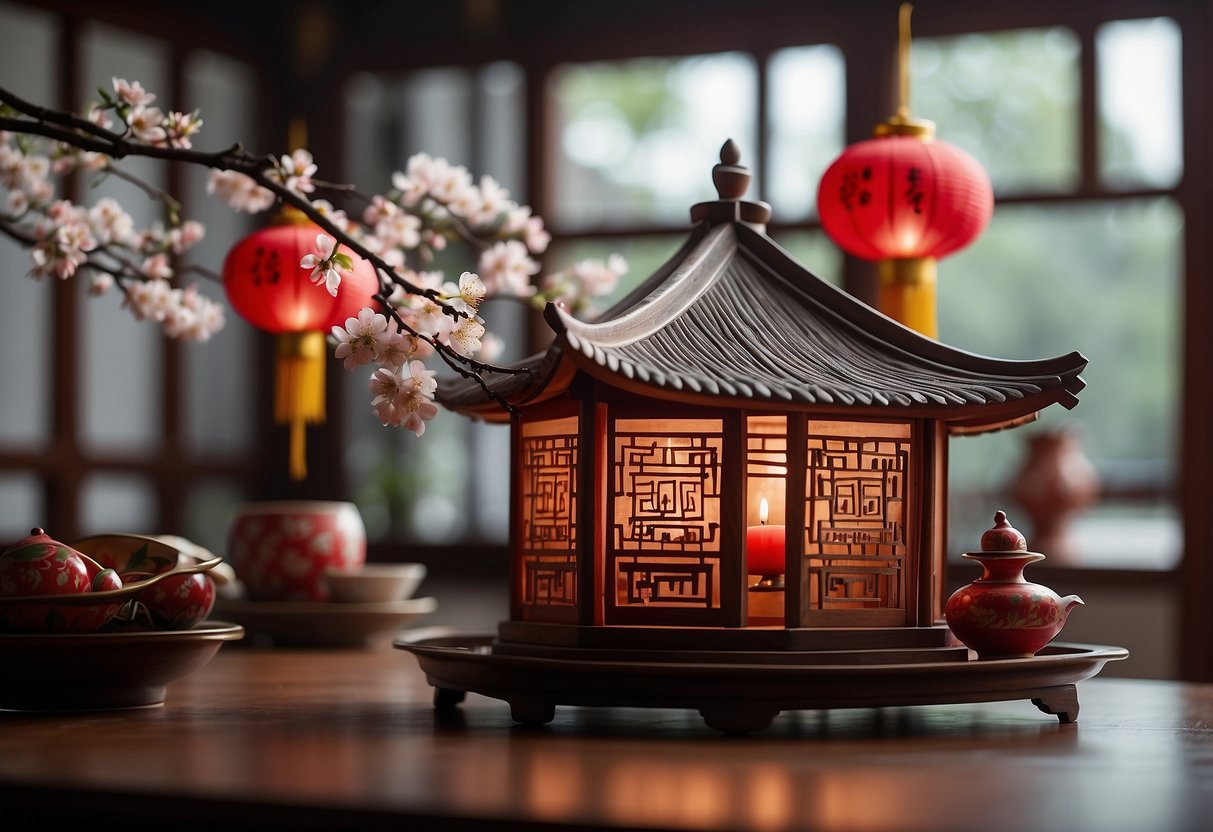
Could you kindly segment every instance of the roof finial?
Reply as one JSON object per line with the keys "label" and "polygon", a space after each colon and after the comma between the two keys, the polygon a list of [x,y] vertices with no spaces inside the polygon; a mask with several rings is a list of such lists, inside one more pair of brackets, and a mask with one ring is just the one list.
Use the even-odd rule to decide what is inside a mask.
{"label": "roof finial", "polygon": [[736,142],[730,138],[725,142],[720,151],[720,163],[713,168],[712,177],[720,200],[739,200],[745,193],[748,188],[751,176],[747,168],[739,164],[741,156],[740,150]]}
{"label": "roof finial", "polygon": [[712,179],[718,194],[718,200],[692,206],[691,217],[694,222],[707,221],[711,223],[734,222],[744,222],[762,231],[771,215],[770,206],[764,203],[746,201],[742,199],[748,188],[751,178],[749,170],[740,164],[741,154],[738,144],[732,139],[728,139],[720,149],[720,163],[712,168]]}

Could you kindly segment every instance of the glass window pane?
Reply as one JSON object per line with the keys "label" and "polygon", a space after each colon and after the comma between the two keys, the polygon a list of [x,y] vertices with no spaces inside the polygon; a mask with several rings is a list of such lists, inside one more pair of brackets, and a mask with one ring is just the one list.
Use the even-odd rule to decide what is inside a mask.
{"label": "glass window pane", "polygon": [[912,46],[910,106],[913,115],[937,122],[938,137],[970,153],[985,167],[997,192],[1053,192],[1074,189],[1080,178],[1079,143],[1080,42],[1072,31],[1061,27],[915,39]]}
{"label": "glass window pane", "polygon": [[83,478],[81,497],[82,508],[80,524],[82,535],[112,532],[147,534],[158,534],[164,531],[155,527],[157,520],[157,498],[155,489],[150,481],[140,476],[115,474],[92,474]]}
{"label": "glass window pane", "polygon": [[803,266],[818,277],[838,287],[842,287],[844,256],[841,250],[821,231],[787,231],[773,233],[772,238]]}
{"label": "glass window pane", "polygon": [[1100,26],[1096,38],[1098,78],[1100,175],[1106,183],[1115,187],[1169,187],[1178,183],[1182,171],[1181,59],[1181,33],[1175,21],[1167,17],[1148,20],[1120,21]]}
{"label": "glass window pane", "polygon": [[477,159],[483,167],[483,173],[490,175],[509,190],[513,199],[525,204],[529,198],[525,191],[525,73],[517,64],[498,62],[485,67],[478,73],[479,89],[479,112],[482,126]]}
{"label": "glass window pane", "polygon": [[827,167],[842,151],[845,145],[845,66],[841,51],[831,44],[780,50],[771,59],[769,68],[770,98],[770,167],[779,174],[774,176],[762,198],[772,204],[775,217],[781,221],[802,219],[816,214],[816,187]]}
{"label": "glass window pane", "polygon": [[5,508],[0,514],[0,538],[4,541],[0,548],[7,546],[29,534],[30,529],[37,527],[44,527],[48,525],[42,480],[34,474],[20,473],[6,473],[0,476],[0,504]]}
{"label": "glass window pane", "polygon": [[232,480],[215,478],[195,481],[188,490],[185,501],[185,528],[183,533],[186,538],[218,555],[226,555],[227,541],[227,531],[232,519],[234,507],[250,497],[243,483]]}
{"label": "glass window pane", "polygon": [[0,27],[5,33],[5,48],[0,51],[0,85],[31,102],[50,106],[56,104],[59,69],[63,63],[56,60],[59,28],[57,15],[36,10],[29,6],[0,2]]}
{"label": "glass window pane", "polygon": [[[89,449],[136,451],[153,449],[159,442],[162,403],[160,397],[163,356],[163,334],[153,322],[135,322],[129,310],[120,307],[121,293],[114,290],[96,300],[86,296],[87,285],[81,280],[82,341],[79,366],[84,405],[82,416],[82,440]],[[85,99],[96,97],[95,88],[115,76],[141,82],[145,88],[164,98],[168,85],[168,47],[164,42],[93,24],[84,36],[81,81]],[[133,217],[136,228],[147,228],[160,216],[156,205],[131,185],[112,176],[86,192],[88,205],[105,196],[117,198]],[[165,167],[154,160],[130,159],[120,162],[121,169],[156,187],[165,187]]]}
{"label": "glass window pane", "polygon": [[566,65],[554,70],[550,86],[555,105],[558,131],[553,143],[555,211],[546,219],[562,228],[630,224],[646,221],[686,222],[690,205],[715,198],[707,173],[719,160],[719,150],[729,137],[739,142],[743,162],[756,173],[756,69],[751,58],[738,52],[678,59],[639,59],[621,62]]}
{"label": "glass window pane", "polygon": [[[954,346],[1002,358],[1043,358],[1078,350],[1090,360],[1078,407],[1070,412],[1055,406],[1043,411],[1037,423],[1012,431],[951,441],[954,549],[969,549],[989,523],[990,515],[1024,460],[1028,438],[1038,432],[1070,428],[1078,430],[1086,454],[1094,462],[1106,498],[1143,492],[1166,495],[1175,477],[1181,355],[1182,213],[1173,201],[1160,197],[1119,203],[1060,206],[1003,206],[998,209],[988,230],[972,247],[940,264],[939,272],[940,339]],[[1148,501],[1138,507],[1159,513]]]}
{"label": "glass window pane", "polygon": [[[346,467],[370,540],[410,540],[441,544],[464,540],[504,542],[508,534],[509,466],[508,427],[478,424],[445,410],[428,426],[421,440],[408,431],[382,427],[371,408],[367,383],[373,368],[361,367],[348,373],[334,366],[343,389]],[[403,169],[410,155],[421,151],[469,168],[474,176],[490,175],[510,191],[513,199],[524,202],[524,74],[516,64],[496,63],[475,69],[437,68],[400,77],[367,74],[354,77],[348,87],[345,101],[347,120],[360,128],[347,131],[346,175],[364,191],[380,194],[390,188],[391,172]],[[489,332],[504,341],[504,353],[494,360],[505,363],[525,357],[527,347],[525,335],[526,307],[506,300],[491,300],[481,310]],[[476,253],[454,244],[426,266],[452,276],[474,268]],[[450,372],[435,358],[428,365],[442,375]]]}
{"label": "glass window pane", "polygon": [[[238,452],[251,448],[256,421],[253,402],[255,331],[229,307],[226,311],[226,327],[205,344],[182,342],[185,381],[184,436],[191,453]],[[201,109],[204,126],[193,143],[198,150],[218,150],[238,139],[251,143],[255,133],[252,73],[246,65],[213,53],[200,51],[192,53],[185,66],[187,99],[181,106]],[[207,170],[193,165],[186,169],[183,198],[188,216],[205,224],[206,236],[184,257],[184,263],[195,264],[217,277],[230,247],[255,227],[255,219],[227,208],[221,201],[206,193]],[[183,270],[182,286],[194,284],[203,294],[226,305],[221,284]]]}
{"label": "glass window pane", "polygon": [[[5,299],[0,305],[0,384],[11,394],[0,397],[0,443],[28,446],[46,441],[50,433],[50,352],[53,336],[49,329],[52,282],[31,280],[26,277],[33,265],[29,250],[0,234],[0,281],[4,285]],[[5,31],[5,46],[0,51],[0,85],[33,102],[50,105],[55,103],[59,61],[55,60],[58,26],[56,16],[0,2],[0,31]],[[0,186],[0,209],[4,207],[9,191]]]}

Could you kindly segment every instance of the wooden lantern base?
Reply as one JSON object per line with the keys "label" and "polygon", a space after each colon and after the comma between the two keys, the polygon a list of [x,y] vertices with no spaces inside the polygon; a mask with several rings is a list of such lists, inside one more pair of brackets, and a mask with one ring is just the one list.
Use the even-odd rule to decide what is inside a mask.
{"label": "wooden lantern base", "polygon": [[[1129,653],[1120,647],[1052,643],[1034,657],[978,660],[963,646],[957,646],[945,627],[902,630],[919,634],[918,643],[878,647],[879,637],[857,631],[849,636],[870,645],[859,649],[721,649],[640,649],[631,639],[595,638],[587,631],[625,635],[633,628],[574,628],[573,643],[537,644],[484,635],[395,641],[395,647],[413,653],[434,689],[437,709],[455,707],[470,691],[508,702],[515,722],[541,725],[554,719],[556,705],[689,708],[698,710],[709,727],[731,734],[762,730],[783,710],[889,707],[1029,699],[1043,712],[1056,715],[1062,724],[1076,721],[1079,708],[1076,684],[1099,673],[1106,662],[1124,659]],[[814,633],[806,630],[799,641],[813,642]]]}

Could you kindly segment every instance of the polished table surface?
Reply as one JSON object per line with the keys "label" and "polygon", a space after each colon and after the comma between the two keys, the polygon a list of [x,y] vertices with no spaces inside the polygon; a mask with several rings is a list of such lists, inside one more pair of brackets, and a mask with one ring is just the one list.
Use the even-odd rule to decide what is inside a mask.
{"label": "polished table surface", "polygon": [[709,730],[695,711],[559,708],[554,723],[539,729],[514,726],[505,703],[473,695],[450,716],[433,711],[431,691],[413,656],[385,644],[358,650],[263,649],[236,643],[225,645],[209,664],[170,686],[164,706],[125,711],[69,714],[0,713],[0,830],[39,828],[53,821],[99,819],[107,829],[128,821],[136,828],[293,829],[581,829],[890,830],[1180,830],[1213,829],[1213,686],[1098,677],[1078,685],[1082,713],[1077,724],[1062,725],[1027,702],[783,713],[762,733],[732,738]]}

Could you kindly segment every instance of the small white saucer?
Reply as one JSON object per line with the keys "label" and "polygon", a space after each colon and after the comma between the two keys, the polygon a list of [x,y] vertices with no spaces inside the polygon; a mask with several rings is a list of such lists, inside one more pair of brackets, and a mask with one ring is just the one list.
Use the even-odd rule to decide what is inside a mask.
{"label": "small white saucer", "polygon": [[243,625],[254,642],[257,636],[267,637],[277,646],[362,647],[396,633],[409,622],[437,610],[437,602],[432,596],[389,602],[356,603],[320,602],[269,602],[217,599],[214,614]]}

